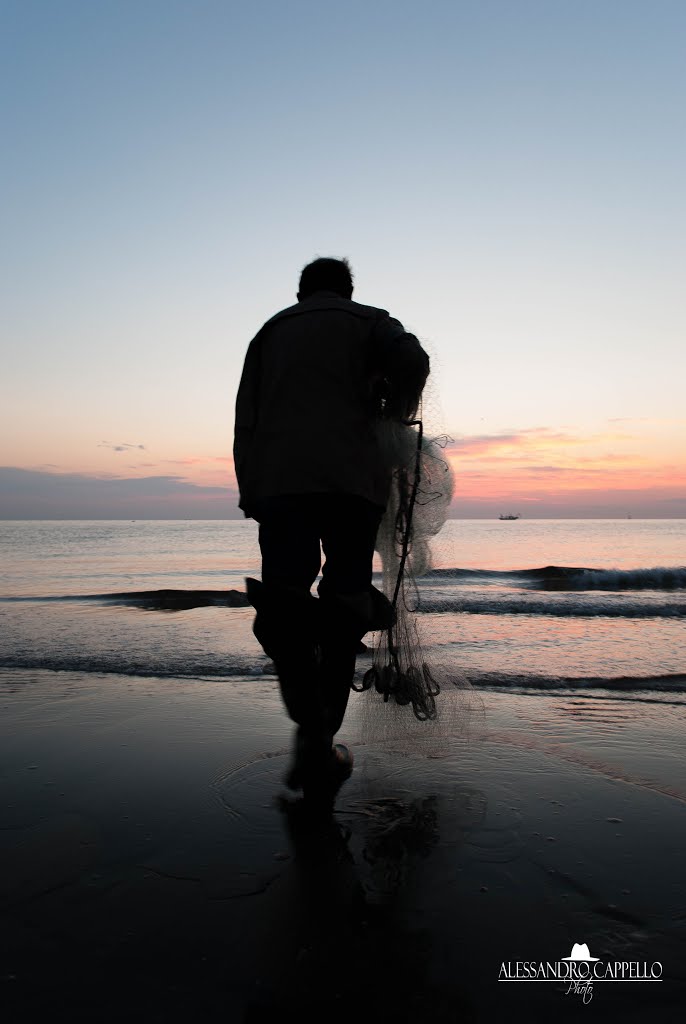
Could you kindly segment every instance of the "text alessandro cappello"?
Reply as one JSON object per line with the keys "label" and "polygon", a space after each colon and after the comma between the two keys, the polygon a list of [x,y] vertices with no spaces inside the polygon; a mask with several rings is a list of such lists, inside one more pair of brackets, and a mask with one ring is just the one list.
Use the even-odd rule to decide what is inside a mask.
{"label": "text alessandro cappello", "polygon": [[511,961],[502,963],[498,980],[558,980],[562,981],[577,980],[658,980],[662,974],[662,964],[657,961],[652,963],[635,961],[591,962],[579,960],[550,962],[537,961]]}

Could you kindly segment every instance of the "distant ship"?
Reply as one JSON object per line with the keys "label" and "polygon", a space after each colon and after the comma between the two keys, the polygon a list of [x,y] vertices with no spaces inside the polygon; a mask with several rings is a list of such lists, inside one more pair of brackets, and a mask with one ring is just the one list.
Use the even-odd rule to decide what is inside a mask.
{"label": "distant ship", "polygon": [[500,514],[499,518],[500,520],[511,521],[520,519],[520,514]]}

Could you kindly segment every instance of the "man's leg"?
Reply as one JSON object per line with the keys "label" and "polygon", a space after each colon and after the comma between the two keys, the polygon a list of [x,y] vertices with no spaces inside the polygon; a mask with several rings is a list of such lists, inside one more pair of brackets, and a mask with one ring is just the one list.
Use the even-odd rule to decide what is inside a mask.
{"label": "man's leg", "polygon": [[325,690],[327,730],[333,735],[340,729],[346,711],[359,643],[369,627],[372,566],[376,536],[384,510],[362,498],[345,495],[327,495],[322,507],[321,522],[321,537],[326,561],[318,590],[322,606],[322,680]]}
{"label": "man's leg", "polygon": [[255,589],[257,614],[253,630],[268,656],[274,661],[285,706],[292,720],[309,731],[321,728],[322,715],[320,690],[317,677],[317,602],[310,594],[310,589],[320,569],[321,559],[318,526],[307,496],[285,496],[263,500],[256,511],[259,521],[259,540],[262,557],[262,588]]}

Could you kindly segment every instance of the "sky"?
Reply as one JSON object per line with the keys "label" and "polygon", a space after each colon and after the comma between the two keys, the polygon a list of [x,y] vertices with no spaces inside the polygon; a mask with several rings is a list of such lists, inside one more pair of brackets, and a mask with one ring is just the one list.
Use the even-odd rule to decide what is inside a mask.
{"label": "sky", "polygon": [[451,514],[468,519],[515,512],[527,517],[686,517],[686,319],[684,279],[686,248],[686,4],[677,0],[355,0],[345,3],[212,0],[0,0],[1,248],[0,518],[240,518],[231,454],[235,397],[247,344],[267,318],[295,301],[299,271],[315,255],[348,256],[354,269],[356,300],[386,308],[420,338],[433,361],[425,412],[429,432],[446,435],[457,487]]}

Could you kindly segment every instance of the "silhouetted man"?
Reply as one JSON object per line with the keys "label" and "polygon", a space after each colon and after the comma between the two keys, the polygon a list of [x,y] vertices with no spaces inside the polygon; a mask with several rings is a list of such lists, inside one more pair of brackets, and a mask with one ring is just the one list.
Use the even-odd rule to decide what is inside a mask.
{"label": "silhouetted man", "polygon": [[[332,743],[345,714],[360,638],[370,629],[387,625],[391,605],[371,584],[375,538],[390,491],[392,467],[385,464],[376,430],[382,417],[410,418],[415,414],[429,370],[429,360],[416,338],[386,311],[352,302],[352,273],[346,260],[317,259],[302,270],[296,304],[266,322],[249,346],[236,402],[234,458],[243,512],[258,521],[263,581],[248,580],[248,595],[257,612],[253,631],[269,657],[274,660],[286,709],[297,727],[294,758],[286,781],[292,789],[302,788],[307,801],[326,804],[350,772],[353,760],[347,748]],[[325,558],[317,600],[309,593],[321,567],[320,542]]]}

